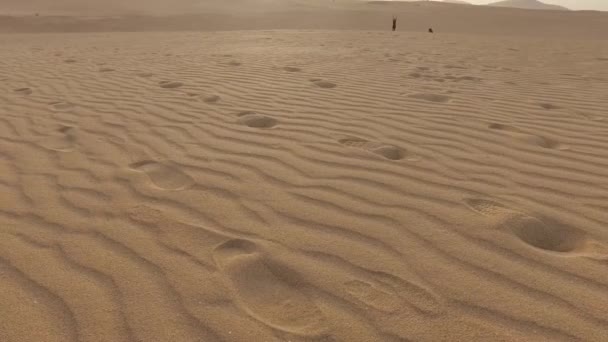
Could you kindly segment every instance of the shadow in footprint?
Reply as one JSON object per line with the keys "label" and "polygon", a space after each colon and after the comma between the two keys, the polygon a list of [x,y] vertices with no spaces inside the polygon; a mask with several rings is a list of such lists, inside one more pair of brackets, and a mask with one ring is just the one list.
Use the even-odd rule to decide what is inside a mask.
{"label": "shadow in footprint", "polygon": [[522,215],[516,215],[505,220],[503,226],[509,230],[522,241],[533,247],[547,251],[564,253],[581,252],[585,251],[586,237],[582,231],[556,223],[534,217]]}
{"label": "shadow in footprint", "polygon": [[[354,137],[351,137],[338,140],[339,143],[345,146],[362,149],[380,156],[386,159],[395,161],[400,160],[406,157],[406,152],[400,148],[393,145],[385,144],[377,142],[373,142],[363,139]],[[411,158],[411,160],[415,160],[415,158]]]}
{"label": "shadow in footprint", "polygon": [[410,98],[421,100],[438,103],[446,103],[450,101],[451,97],[445,95],[426,93],[419,93],[415,94],[411,94],[407,96]]}
{"label": "shadow in footprint", "polygon": [[562,108],[558,106],[550,103],[540,103],[539,106],[544,109],[549,110],[554,110]]}
{"label": "shadow in footprint", "polygon": [[292,271],[268,259],[255,243],[247,240],[235,239],[226,242],[216,247],[213,254],[214,261],[219,269],[227,278],[235,295],[237,304],[250,316],[267,325],[276,329],[293,334],[304,336],[317,336],[322,335],[327,331],[326,319],[319,308],[305,292],[300,289],[297,275]]}
{"label": "shadow in footprint", "polygon": [[131,164],[130,168],[135,171],[145,173],[156,187],[165,190],[184,190],[190,188],[195,183],[192,177],[175,167],[167,164],[149,160],[145,160]]}
{"label": "shadow in footprint", "polygon": [[311,79],[311,82],[316,86],[320,88],[327,89],[329,89],[337,87],[337,85],[331,82],[326,81],[319,79]]}
{"label": "shadow in footprint", "polygon": [[162,81],[158,83],[161,88],[170,89],[174,89],[179,88],[183,86],[183,83],[179,82],[171,81]]}
{"label": "shadow in footprint", "polygon": [[276,119],[252,112],[243,112],[236,115],[239,116],[238,122],[243,125],[253,128],[270,128],[274,127],[279,123]]}
{"label": "shadow in footprint", "polygon": [[212,95],[208,96],[202,96],[201,98],[203,102],[210,104],[214,104],[218,103],[221,99],[221,97],[216,95]]}
{"label": "shadow in footprint", "polygon": [[288,72],[300,72],[301,70],[300,68],[294,67],[285,67],[282,69]]}
{"label": "shadow in footprint", "polygon": [[51,136],[41,141],[41,145],[45,148],[55,151],[62,152],[73,152],[76,148],[76,135],[77,131],[75,127],[69,126],[62,126]]}
{"label": "shadow in footprint", "polygon": [[15,89],[14,92],[23,95],[31,95],[33,92],[31,88],[18,88],[20,89]]}

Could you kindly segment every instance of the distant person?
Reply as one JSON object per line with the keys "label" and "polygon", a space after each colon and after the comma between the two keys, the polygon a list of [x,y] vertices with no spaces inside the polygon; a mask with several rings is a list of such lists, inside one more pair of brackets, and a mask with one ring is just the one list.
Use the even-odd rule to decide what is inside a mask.
{"label": "distant person", "polygon": [[430,33],[434,33],[433,29],[431,28],[429,28],[428,31]]}
{"label": "distant person", "polygon": [[395,31],[396,30],[397,18],[398,17],[393,17],[392,26],[392,31]]}

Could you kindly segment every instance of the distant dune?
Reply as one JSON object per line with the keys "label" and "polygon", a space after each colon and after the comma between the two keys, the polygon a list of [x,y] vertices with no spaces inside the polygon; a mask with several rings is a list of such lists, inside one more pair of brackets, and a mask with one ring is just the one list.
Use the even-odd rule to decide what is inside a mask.
{"label": "distant dune", "polygon": [[537,0],[503,0],[505,1],[500,1],[493,3],[487,5],[490,6],[501,7],[518,8],[523,9],[546,10],[569,10],[568,8],[558,5],[546,4]]}
{"label": "distant dune", "polygon": [[462,4],[471,5],[471,3],[461,0],[444,0],[441,2],[456,4]]}
{"label": "distant dune", "polygon": [[[585,37],[605,37],[605,24],[608,20],[608,12],[573,11],[564,16],[563,12],[549,11],[507,11],[492,6],[465,6],[439,2],[355,2],[348,0],[329,2],[318,0],[310,2],[299,1],[285,2],[275,6],[279,0],[240,0],[236,2],[224,3],[218,0],[205,2],[203,7],[198,6],[192,7],[190,0],[178,0],[171,11],[164,12],[153,1],[148,8],[138,3],[129,3],[129,9],[118,10],[121,3],[115,0],[109,0],[108,13],[87,13],[80,16],[73,6],[68,15],[50,15],[42,9],[19,16],[0,16],[0,32],[91,32],[114,31],[196,31],[223,30],[278,29],[385,30],[393,15],[399,16],[398,31],[422,32],[432,27],[442,33],[523,34],[541,36],[563,35]],[[142,8],[160,14],[152,15],[142,12]],[[489,25],[490,21],[501,25]],[[46,11],[55,5],[49,4]],[[245,6],[254,3],[259,6]],[[41,13],[36,18],[33,13]]]}

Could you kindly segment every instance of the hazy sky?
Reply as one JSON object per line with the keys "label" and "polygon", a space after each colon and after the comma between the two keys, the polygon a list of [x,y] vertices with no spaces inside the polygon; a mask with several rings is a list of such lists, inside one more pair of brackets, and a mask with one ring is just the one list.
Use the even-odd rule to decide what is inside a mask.
{"label": "hazy sky", "polygon": [[[540,1],[548,4],[552,4],[561,5],[574,10],[592,9],[597,10],[601,10],[608,11],[608,0],[540,0]],[[465,1],[476,4],[486,4],[490,2],[495,2],[499,0],[492,1],[488,0],[465,0]]]}

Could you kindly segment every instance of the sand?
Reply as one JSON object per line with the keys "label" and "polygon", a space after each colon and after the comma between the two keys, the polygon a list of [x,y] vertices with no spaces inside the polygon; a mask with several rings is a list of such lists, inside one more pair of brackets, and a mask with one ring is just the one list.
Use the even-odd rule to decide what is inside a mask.
{"label": "sand", "polygon": [[[503,34],[426,34],[423,30],[390,32],[390,16],[386,31],[312,29],[187,32],[0,34],[0,342],[149,341],[607,341],[608,335],[608,42],[579,35],[513,34],[507,25]],[[513,14],[511,27],[517,27],[517,14]]]}

